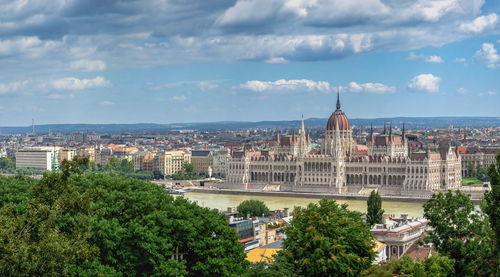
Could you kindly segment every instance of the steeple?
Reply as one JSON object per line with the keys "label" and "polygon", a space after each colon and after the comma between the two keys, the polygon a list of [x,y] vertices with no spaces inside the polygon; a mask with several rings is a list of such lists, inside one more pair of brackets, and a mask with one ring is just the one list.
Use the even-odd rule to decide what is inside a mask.
{"label": "steeple", "polygon": [[336,109],[339,110],[341,109],[341,106],[339,96],[339,88],[337,88],[337,96]]}
{"label": "steeple", "polygon": [[386,126],[386,122],[384,122],[384,129],[383,134],[385,135],[387,133]]}

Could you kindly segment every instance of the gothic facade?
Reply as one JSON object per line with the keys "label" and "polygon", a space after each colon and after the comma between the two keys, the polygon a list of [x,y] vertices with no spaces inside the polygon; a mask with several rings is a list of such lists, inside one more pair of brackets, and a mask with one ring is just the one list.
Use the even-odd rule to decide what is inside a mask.
{"label": "gothic facade", "polygon": [[383,195],[427,195],[439,190],[458,189],[461,184],[461,158],[456,148],[452,148],[446,143],[442,143],[436,151],[432,152],[428,150],[413,152],[409,151],[404,129],[402,135],[392,134],[392,128],[379,135],[374,135],[372,130],[367,140],[367,152],[355,151],[358,147],[354,141],[349,120],[341,108],[339,99],[337,94],[337,106],[327,122],[324,140],[319,150],[311,151],[309,138],[306,133],[303,120],[299,134],[285,137],[277,137],[272,147],[262,151],[236,151],[231,154],[225,187],[237,189],[259,189],[273,191],[317,192],[324,193],[352,194],[367,193],[375,188]]}

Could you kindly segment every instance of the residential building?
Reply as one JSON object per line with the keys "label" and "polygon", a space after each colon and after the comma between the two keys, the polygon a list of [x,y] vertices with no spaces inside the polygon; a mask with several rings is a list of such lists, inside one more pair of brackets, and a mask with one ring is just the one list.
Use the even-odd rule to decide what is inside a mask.
{"label": "residential building", "polygon": [[192,151],[191,152],[191,162],[193,166],[194,172],[196,174],[208,174],[210,168],[214,167],[213,166],[213,156],[211,151],[207,150],[194,150]]}

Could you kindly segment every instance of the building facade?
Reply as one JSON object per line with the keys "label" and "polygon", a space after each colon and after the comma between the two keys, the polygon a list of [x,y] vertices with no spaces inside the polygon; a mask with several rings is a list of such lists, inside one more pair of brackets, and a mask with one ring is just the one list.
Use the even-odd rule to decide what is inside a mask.
{"label": "building facade", "polygon": [[59,164],[58,159],[58,154],[59,148],[55,147],[34,147],[32,148],[27,148],[19,150],[16,154],[16,168],[21,168],[43,170],[49,170],[49,171],[58,169]]}
{"label": "building facade", "polygon": [[[457,150],[444,141],[435,152],[427,151],[409,152],[404,130],[401,135],[392,134],[392,126],[382,134],[374,135],[372,130],[368,139],[368,151],[355,151],[359,147],[355,144],[349,120],[341,108],[340,101],[338,97],[336,109],[329,118],[325,131],[325,137],[319,150],[310,150],[310,141],[305,131],[303,119],[299,135],[290,139],[291,146],[286,147],[282,146],[274,148],[281,150],[276,152],[270,150],[254,151],[233,151],[230,162],[225,187],[239,189],[258,189],[278,191],[293,191],[333,193],[368,193],[376,188],[381,194],[402,195],[427,195],[439,190],[458,189],[461,185],[461,159]],[[294,151],[282,151],[287,148]]]}

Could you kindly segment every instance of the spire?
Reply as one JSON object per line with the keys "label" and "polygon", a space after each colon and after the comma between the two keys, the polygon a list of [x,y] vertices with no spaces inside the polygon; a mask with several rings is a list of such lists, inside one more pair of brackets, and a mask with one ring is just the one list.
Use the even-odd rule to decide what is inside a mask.
{"label": "spire", "polygon": [[303,114],[302,113],[301,128],[301,135],[305,135],[305,131],[304,118]]}
{"label": "spire", "polygon": [[370,141],[373,145],[374,140],[373,131],[373,123],[371,123],[370,130]]}
{"label": "spire", "polygon": [[392,141],[392,122],[390,122],[389,125],[389,141]]}
{"label": "spire", "polygon": [[336,109],[339,110],[341,109],[341,106],[339,96],[339,88],[337,88],[337,98]]}
{"label": "spire", "polygon": [[386,122],[384,122],[384,129],[383,134],[385,135],[387,133],[386,126]]}

